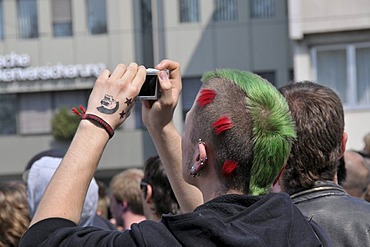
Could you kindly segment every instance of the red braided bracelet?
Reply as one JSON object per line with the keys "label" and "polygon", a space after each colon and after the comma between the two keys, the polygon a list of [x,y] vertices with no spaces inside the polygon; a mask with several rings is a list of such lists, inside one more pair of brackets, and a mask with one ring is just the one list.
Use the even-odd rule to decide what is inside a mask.
{"label": "red braided bracelet", "polygon": [[112,127],[105,121],[101,118],[93,114],[83,114],[81,118],[83,121],[84,119],[87,120],[93,121],[93,122],[98,124],[100,126],[105,129],[109,136],[109,140],[110,139],[113,137],[114,133],[114,131]]}

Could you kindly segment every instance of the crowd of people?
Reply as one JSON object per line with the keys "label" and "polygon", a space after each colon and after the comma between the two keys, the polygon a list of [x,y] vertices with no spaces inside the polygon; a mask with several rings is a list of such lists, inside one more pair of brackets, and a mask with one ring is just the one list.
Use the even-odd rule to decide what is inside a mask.
{"label": "crowd of people", "polygon": [[[365,149],[357,152],[345,149],[348,137],[345,128],[343,106],[337,94],[330,88],[308,81],[294,82],[277,89],[267,81],[254,73],[233,69],[221,69],[204,73],[201,86],[192,107],[186,116],[184,133],[180,134],[175,128],[173,117],[182,89],[180,64],[170,60],[164,60],[157,65],[161,97],[154,101],[143,101],[142,117],[159,156],[150,157],[141,168],[126,169],[112,178],[108,187],[97,182],[94,175],[107,143],[119,126],[125,121],[145,79],[145,67],[132,63],[128,65],[120,64],[111,72],[105,69],[96,81],[75,136],[66,153],[50,150],[38,154],[27,164],[22,183],[0,183],[0,203],[13,211],[0,212],[1,218],[9,217],[1,223],[0,246],[27,246],[319,246],[370,246],[370,134],[364,137]],[[107,104],[102,103],[106,95],[116,102],[122,102],[113,110],[107,110]]]}

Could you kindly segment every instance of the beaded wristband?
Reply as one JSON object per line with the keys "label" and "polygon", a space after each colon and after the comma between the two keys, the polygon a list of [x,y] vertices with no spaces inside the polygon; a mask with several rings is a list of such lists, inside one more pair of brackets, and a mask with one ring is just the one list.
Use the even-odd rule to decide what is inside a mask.
{"label": "beaded wristband", "polygon": [[95,115],[91,114],[85,114],[80,118],[83,120],[89,120],[93,122],[98,124],[100,126],[105,129],[109,136],[109,140],[110,139],[113,137],[114,133],[114,131],[112,127],[105,121],[101,118]]}

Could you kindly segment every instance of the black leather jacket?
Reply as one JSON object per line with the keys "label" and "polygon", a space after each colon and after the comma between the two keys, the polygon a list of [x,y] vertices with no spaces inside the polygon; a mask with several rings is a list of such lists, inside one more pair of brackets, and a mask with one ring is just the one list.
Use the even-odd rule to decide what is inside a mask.
{"label": "black leather jacket", "polygon": [[295,205],[300,209],[303,214],[309,218],[311,218],[323,228],[331,240],[334,247],[348,247],[352,246],[355,247],[370,246],[370,203],[364,200],[353,197],[347,194],[341,186],[329,181],[321,181],[316,183],[315,186],[311,189],[292,194],[291,197]]}

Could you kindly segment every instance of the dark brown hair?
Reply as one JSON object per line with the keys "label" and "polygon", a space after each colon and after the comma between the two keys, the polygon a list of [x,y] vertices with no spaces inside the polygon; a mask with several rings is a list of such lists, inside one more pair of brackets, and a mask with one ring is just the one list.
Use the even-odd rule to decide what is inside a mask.
{"label": "dark brown hair", "polygon": [[286,169],[282,177],[282,187],[286,192],[291,193],[301,190],[313,187],[315,182],[321,180],[333,180],[336,173],[339,160],[342,155],[341,147],[341,142],[344,130],[344,116],[343,107],[340,99],[336,93],[330,88],[308,81],[304,81],[284,86],[279,90],[287,100],[294,121],[296,125],[297,139],[293,142],[292,149],[287,164]]}

